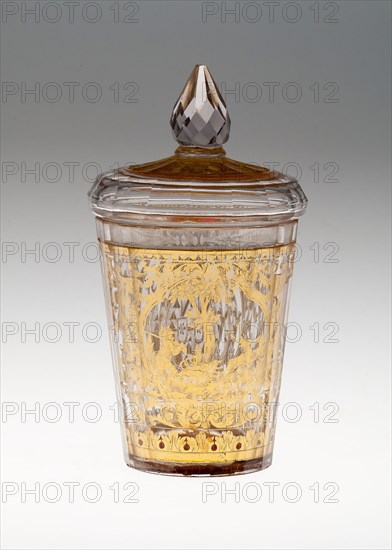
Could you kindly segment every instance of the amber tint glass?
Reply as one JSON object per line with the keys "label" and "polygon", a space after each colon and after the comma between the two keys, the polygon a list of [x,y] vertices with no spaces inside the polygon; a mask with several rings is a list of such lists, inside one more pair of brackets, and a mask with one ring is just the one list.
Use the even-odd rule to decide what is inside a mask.
{"label": "amber tint glass", "polygon": [[295,178],[262,167],[229,159],[221,145],[229,138],[230,120],[227,109],[207,67],[196,65],[173,109],[170,123],[174,136],[180,145],[172,156],[148,163],[125,167],[100,175],[91,191],[91,204],[96,217],[118,397],[122,413],[122,434],[126,464],[149,472],[184,475],[228,475],[263,469],[271,464],[284,349],[284,334],[289,290],[294,261],[297,221],[305,211],[307,200]]}

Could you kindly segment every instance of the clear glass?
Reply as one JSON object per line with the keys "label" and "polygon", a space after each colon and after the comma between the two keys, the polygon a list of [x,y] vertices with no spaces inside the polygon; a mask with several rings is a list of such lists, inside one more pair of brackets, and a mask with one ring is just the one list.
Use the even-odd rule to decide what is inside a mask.
{"label": "clear glass", "polygon": [[271,464],[285,340],[284,332],[295,250],[297,219],[305,211],[306,199],[296,180],[266,169],[227,159],[222,148],[179,147],[174,157],[105,174],[98,179],[91,192],[92,207],[97,217],[97,232],[102,252],[101,257],[118,399],[122,409],[122,432],[126,464],[150,472],[179,475],[230,475],[263,469]]}

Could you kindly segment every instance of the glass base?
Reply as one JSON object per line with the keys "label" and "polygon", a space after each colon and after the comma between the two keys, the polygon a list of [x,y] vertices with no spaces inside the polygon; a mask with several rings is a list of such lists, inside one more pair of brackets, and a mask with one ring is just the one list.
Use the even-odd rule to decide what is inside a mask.
{"label": "glass base", "polygon": [[259,458],[243,461],[215,463],[204,463],[197,464],[173,462],[151,461],[135,457],[130,457],[127,465],[135,469],[149,473],[177,476],[224,476],[239,475],[259,471],[268,468],[272,462],[272,454],[270,454]]}

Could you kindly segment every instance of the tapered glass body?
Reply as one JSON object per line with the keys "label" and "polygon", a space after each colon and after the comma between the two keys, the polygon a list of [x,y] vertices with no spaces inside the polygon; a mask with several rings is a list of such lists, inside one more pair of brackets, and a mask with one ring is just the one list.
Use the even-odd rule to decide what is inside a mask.
{"label": "tapered glass body", "polygon": [[[126,463],[136,468],[159,473],[191,475],[228,475],[261,469],[270,465],[273,451],[277,406],[281,379],[289,289],[294,265],[297,218],[305,207],[306,199],[296,182],[281,175],[226,159],[223,150],[207,151],[181,148],[174,157],[100,178],[92,192],[97,219],[97,232],[101,250],[102,268],[118,399],[121,406],[121,426]],[[184,172],[191,176],[192,183],[184,182]]]}

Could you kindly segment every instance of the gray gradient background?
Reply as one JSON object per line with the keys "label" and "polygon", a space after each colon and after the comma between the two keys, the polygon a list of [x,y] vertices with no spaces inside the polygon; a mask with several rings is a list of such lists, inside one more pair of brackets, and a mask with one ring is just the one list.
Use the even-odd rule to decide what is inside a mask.
{"label": "gray gradient background", "polygon": [[[300,102],[284,102],[280,94],[272,104],[264,97],[254,103],[226,96],[233,123],[227,150],[231,156],[253,162],[297,162],[303,169],[301,183],[309,199],[309,209],[300,224],[299,241],[304,253],[296,265],[289,320],[300,324],[303,334],[299,341],[286,347],[281,403],[298,401],[304,413],[297,424],[279,419],[273,466],[262,473],[214,481],[228,485],[270,481],[300,483],[304,493],[299,503],[288,503],[280,496],[271,504],[265,494],[258,503],[221,501],[218,495],[202,503],[202,480],[158,477],[127,469],[123,462],[119,431],[108,410],[115,398],[107,331],[96,344],[84,341],[78,330],[73,344],[64,335],[56,344],[13,335],[3,347],[3,400],[14,402],[99,402],[104,410],[102,421],[90,424],[77,416],[75,422],[25,422],[16,414],[1,423],[3,437],[2,482],[95,482],[103,485],[103,498],[93,505],[76,496],[75,502],[35,503],[31,497],[23,504],[17,494],[3,505],[2,546],[7,549],[235,548],[291,549],[296,548],[389,548],[389,292],[390,14],[390,2],[340,1],[337,24],[314,23],[308,2],[299,2],[304,14],[296,24],[283,20],[279,5],[274,23],[264,15],[259,22],[235,21],[231,15],[222,23],[219,13],[203,23],[201,2],[139,2],[138,23],[114,23],[109,2],[102,2],[102,20],[96,23],[85,22],[75,11],[75,22],[22,21],[18,14],[2,24],[2,80],[8,82],[98,82],[103,89],[103,98],[95,104],[84,101],[78,93],[73,104],[64,99],[54,103],[10,96],[2,104],[2,162],[38,163],[97,162],[105,169],[113,163],[139,162],[170,155],[174,147],[168,122],[172,106],[195,63],[207,63],[218,84],[278,82],[297,82],[304,92]],[[65,172],[59,182],[21,181],[20,173],[2,180],[2,240],[18,244],[79,242],[73,263],[64,256],[56,263],[13,255],[3,261],[3,322],[29,323],[69,322],[106,324],[99,265],[82,259],[81,245],[95,240],[95,228],[85,195],[90,185],[77,167],[73,184]],[[314,503],[308,487],[316,483],[337,482],[339,504]],[[314,423],[308,407],[314,403],[337,402],[339,423]],[[139,484],[138,504],[115,503],[109,485],[133,481]],[[114,102],[109,85],[134,81],[139,85],[138,103]],[[314,163],[337,162],[339,183],[315,182],[308,167]],[[314,102],[310,87],[314,82],[339,84],[338,103]],[[315,342],[310,327],[314,322],[339,324],[338,343]],[[322,247],[330,241],[339,244],[338,263],[325,263]],[[320,243],[322,260],[315,263],[310,245]]]}

